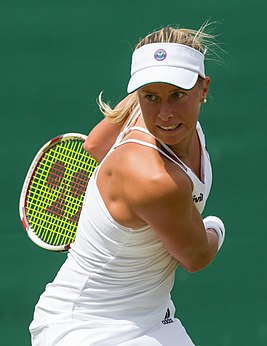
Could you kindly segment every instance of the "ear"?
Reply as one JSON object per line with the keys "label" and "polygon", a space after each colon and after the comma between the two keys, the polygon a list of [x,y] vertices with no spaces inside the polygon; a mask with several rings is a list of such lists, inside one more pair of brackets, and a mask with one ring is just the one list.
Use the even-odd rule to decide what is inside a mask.
{"label": "ear", "polygon": [[209,86],[211,79],[210,81],[210,77],[205,77],[203,80],[201,94],[201,102],[202,102],[206,99],[208,92]]}

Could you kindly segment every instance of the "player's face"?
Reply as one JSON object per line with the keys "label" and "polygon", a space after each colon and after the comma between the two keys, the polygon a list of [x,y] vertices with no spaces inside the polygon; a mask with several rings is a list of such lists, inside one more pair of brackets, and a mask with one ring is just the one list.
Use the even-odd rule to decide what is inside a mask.
{"label": "player's face", "polygon": [[198,119],[201,103],[207,94],[209,82],[209,78],[204,78],[206,79],[198,81],[192,90],[184,90],[172,85],[161,83],[155,83],[147,85],[141,88],[137,92],[145,123],[148,129],[154,136],[171,146],[177,145],[187,139],[189,139],[195,129],[196,123]]}

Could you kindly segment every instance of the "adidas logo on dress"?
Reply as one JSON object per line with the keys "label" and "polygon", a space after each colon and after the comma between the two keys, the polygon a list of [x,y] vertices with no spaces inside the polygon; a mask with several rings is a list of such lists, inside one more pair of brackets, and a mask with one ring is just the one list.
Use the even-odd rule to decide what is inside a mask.
{"label": "adidas logo on dress", "polygon": [[170,317],[170,309],[168,308],[164,318],[162,321],[162,324],[166,324],[173,323],[173,321]]}

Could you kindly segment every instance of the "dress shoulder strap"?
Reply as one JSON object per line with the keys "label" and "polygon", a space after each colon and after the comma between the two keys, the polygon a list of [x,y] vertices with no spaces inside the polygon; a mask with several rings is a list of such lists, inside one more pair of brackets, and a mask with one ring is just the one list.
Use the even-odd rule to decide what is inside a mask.
{"label": "dress shoulder strap", "polygon": [[201,143],[204,148],[206,144],[205,137],[204,133],[201,126],[199,122],[197,122],[196,127],[197,132]]}
{"label": "dress shoulder strap", "polygon": [[129,130],[136,121],[137,119],[140,115],[141,109],[140,111],[140,106],[141,105],[137,104],[132,113],[127,121],[127,122],[123,130],[121,131],[116,140],[110,151],[114,149],[114,147],[116,147],[118,143],[120,143],[123,138],[125,135],[125,134],[129,132]]}
{"label": "dress shoulder strap", "polygon": [[[185,165],[179,158],[166,144],[162,142],[153,135],[145,128],[137,126],[130,126],[124,133],[122,137],[118,140],[114,146],[114,148],[115,148],[127,143],[134,143],[148,147],[152,148],[156,150],[162,154],[164,156],[180,167],[181,169],[187,173],[191,171],[190,168]],[[123,137],[128,133],[135,130],[142,132],[151,136],[156,139],[167,152],[166,152],[159,147],[151,143],[136,139],[129,139],[123,140]],[[173,156],[168,155],[167,151],[168,152]]]}

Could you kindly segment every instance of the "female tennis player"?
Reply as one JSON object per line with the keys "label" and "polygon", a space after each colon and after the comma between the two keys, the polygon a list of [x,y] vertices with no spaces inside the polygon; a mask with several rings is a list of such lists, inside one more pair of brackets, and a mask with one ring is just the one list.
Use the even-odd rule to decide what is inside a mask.
{"label": "female tennis player", "polygon": [[101,109],[106,116],[89,135],[84,147],[100,163],[89,182],[75,240],[70,249],[68,257],[52,283],[48,284],[35,309],[34,319],[30,327],[33,346],[144,346],[193,346],[193,342],[178,319],[174,317],[175,309],[170,294],[173,286],[175,271],[179,265],[191,272],[203,269],[214,259],[224,240],[225,229],[223,223],[218,217],[210,216],[202,220],[201,215],[210,191],[212,177],[210,159],[205,147],[205,139],[198,119],[201,106],[206,101],[210,80],[205,74],[204,61],[209,36],[202,30],[176,29],[167,27],[145,37],[137,46],[132,57],[131,75],[128,86],[128,96],[113,110],[100,99]]}

